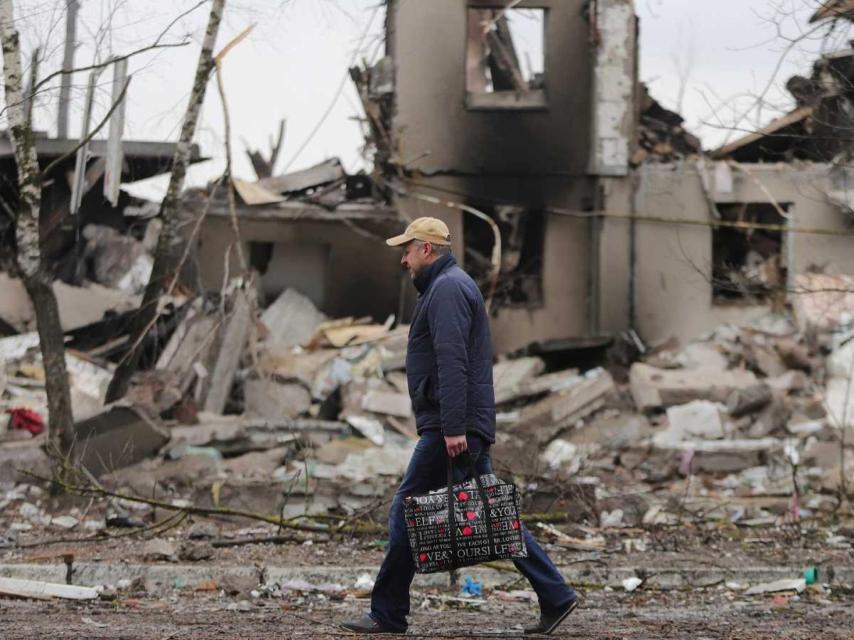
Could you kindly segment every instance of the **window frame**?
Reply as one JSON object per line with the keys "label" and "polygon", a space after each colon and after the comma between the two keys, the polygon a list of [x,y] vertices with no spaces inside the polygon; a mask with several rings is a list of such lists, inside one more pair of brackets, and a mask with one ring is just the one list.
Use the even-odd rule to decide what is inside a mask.
{"label": "window frame", "polygon": [[528,91],[524,93],[510,90],[494,92],[485,92],[471,91],[469,87],[469,78],[470,40],[469,35],[471,10],[502,10],[508,8],[499,4],[500,0],[467,0],[465,7],[465,41],[463,65],[463,78],[466,109],[472,111],[545,111],[549,109],[548,89],[550,76],[549,43],[549,31],[550,7],[523,2],[509,10],[542,10],[543,46],[543,70],[544,84],[543,88]]}

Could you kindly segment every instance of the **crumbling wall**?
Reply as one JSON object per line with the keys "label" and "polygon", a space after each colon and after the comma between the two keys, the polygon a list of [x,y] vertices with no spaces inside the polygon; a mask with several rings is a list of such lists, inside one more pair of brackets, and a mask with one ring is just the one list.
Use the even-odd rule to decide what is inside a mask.
{"label": "crumbling wall", "polygon": [[595,45],[594,61],[593,120],[591,143],[592,149],[590,167],[591,173],[604,176],[624,176],[628,174],[635,127],[634,97],[637,85],[635,52],[637,47],[636,37],[637,23],[632,0],[600,0],[596,7],[595,26],[592,39]]}
{"label": "crumbling wall", "polygon": [[631,271],[632,253],[631,224],[628,218],[632,213],[637,175],[633,174],[626,178],[601,178],[599,186],[605,215],[593,221],[598,240],[595,245],[597,270],[592,278],[594,298],[591,302],[593,316],[592,321],[593,333],[614,335],[631,327],[633,311],[630,304],[632,293]]}
{"label": "crumbling wall", "polygon": [[694,163],[675,165],[642,166],[639,170],[639,187],[636,204],[636,227],[635,298],[638,331],[647,341],[656,342],[673,336],[686,340],[727,322],[743,322],[768,310],[769,304],[732,303],[720,304],[713,299],[712,264],[714,214],[708,201],[721,205],[762,203],[782,208],[789,218],[788,227],[799,231],[785,233],[781,255],[788,278],[778,289],[786,294],[795,274],[817,269],[832,273],[854,273],[854,253],[851,248],[854,231],[854,217],[830,202],[826,194],[831,188],[831,167],[819,164],[799,165],[730,165],[715,179],[715,166],[708,164],[705,188],[701,171]]}

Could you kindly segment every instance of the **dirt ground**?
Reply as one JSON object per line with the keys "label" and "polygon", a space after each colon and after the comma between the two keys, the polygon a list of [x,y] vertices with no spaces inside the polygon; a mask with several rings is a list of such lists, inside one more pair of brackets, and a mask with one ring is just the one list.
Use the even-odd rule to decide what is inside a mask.
{"label": "dirt ground", "polygon": [[[720,568],[740,583],[740,567],[821,567],[823,571],[854,566],[854,552],[850,545],[830,544],[826,523],[806,523],[801,527],[740,527],[724,522],[707,522],[668,528],[602,530],[605,546],[594,552],[569,549],[540,539],[558,566],[571,567],[581,583],[582,604],[560,629],[559,637],[600,639],[633,638],[740,639],[814,638],[849,639],[854,625],[854,591],[850,586],[827,589],[813,585],[800,595],[747,596],[742,589],[719,582],[663,591],[643,584],[636,592],[609,589],[595,574],[595,569],[633,569],[638,575]],[[190,586],[157,594],[145,591],[120,592],[117,600],[81,603],[0,599],[0,639],[140,640],[230,638],[318,638],[356,637],[335,627],[334,622],[357,617],[368,608],[368,601],[352,595],[331,596],[315,593],[252,598],[248,594],[227,596],[224,591],[199,591]],[[502,590],[487,591],[481,604],[454,601],[459,591],[447,587],[413,593],[409,637],[433,638],[520,637],[522,627],[534,621],[538,611],[533,603],[508,600],[510,589],[529,589],[525,581],[510,577]],[[244,567],[378,567],[383,557],[383,539],[365,535],[309,544],[253,544],[231,548],[216,548],[213,558],[193,564]],[[0,562],[58,564],[58,554],[71,552],[79,562],[171,564],[144,558],[144,541],[137,536],[95,543],[69,542],[49,545],[50,537],[43,534],[24,538],[31,547],[7,549],[0,553]],[[243,530],[223,522],[222,536],[244,536],[275,532],[263,526]],[[186,540],[191,522],[185,522],[162,537],[176,546]],[[564,530],[581,538],[585,531],[572,525],[563,525]],[[850,526],[833,528],[850,536]]]}
{"label": "dirt ground", "polygon": [[[738,527],[725,523],[704,523],[646,530],[626,528],[600,531],[607,543],[601,551],[583,552],[548,541],[535,526],[533,532],[558,566],[627,566],[642,567],[649,571],[706,568],[735,569],[741,566],[788,566],[795,557],[799,566],[854,566],[854,548],[828,546],[826,526],[816,523],[800,527]],[[256,544],[216,549],[212,558],[194,564],[201,565],[317,567],[322,566],[379,566],[384,556],[384,540],[378,536],[348,537],[330,542],[316,542],[309,546],[298,543],[274,545]],[[69,541],[80,534],[71,534],[60,544],[49,544],[58,537],[42,533],[21,538],[24,548],[11,548],[0,551],[0,562],[17,563],[57,563],[63,554],[72,553],[81,562],[129,562],[170,564],[166,560],[154,561],[145,557],[144,535],[86,543]],[[223,536],[248,537],[276,534],[275,526],[241,529],[231,523],[223,523]],[[161,536],[176,546],[186,539],[190,524],[186,523]],[[563,524],[562,529],[580,538],[584,538],[586,530]],[[643,541],[642,551],[628,544],[634,541]]]}
{"label": "dirt ground", "polygon": [[[249,611],[229,610],[234,600],[209,594],[188,594],[166,599],[134,599],[86,604],[0,600],[0,636],[6,640],[79,639],[129,640],[235,638],[243,640],[281,638],[323,638],[356,637],[334,627],[334,622],[360,615],[368,606],[367,600],[349,599],[337,603],[320,596],[255,600]],[[595,639],[642,638],[731,639],[800,638],[849,639],[854,625],[854,597],[850,594],[823,596],[807,593],[797,599],[741,598],[719,589],[684,592],[622,592],[592,591],[584,594],[583,605],[562,625],[556,637]],[[523,626],[534,618],[535,608],[528,603],[505,602],[490,594],[478,610],[455,610],[421,594],[414,594],[409,637],[435,638],[519,637]]]}

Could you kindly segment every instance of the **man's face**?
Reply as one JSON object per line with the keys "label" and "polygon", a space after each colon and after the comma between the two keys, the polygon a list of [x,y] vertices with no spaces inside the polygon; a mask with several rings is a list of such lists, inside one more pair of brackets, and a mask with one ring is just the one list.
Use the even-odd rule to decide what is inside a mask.
{"label": "man's face", "polygon": [[425,267],[429,265],[429,258],[433,249],[429,243],[423,243],[420,241],[414,240],[404,245],[401,260],[401,265],[408,270],[411,278],[414,279]]}

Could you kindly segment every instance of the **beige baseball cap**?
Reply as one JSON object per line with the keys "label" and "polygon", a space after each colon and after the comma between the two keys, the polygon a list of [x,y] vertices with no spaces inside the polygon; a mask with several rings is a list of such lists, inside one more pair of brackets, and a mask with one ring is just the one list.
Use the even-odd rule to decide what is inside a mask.
{"label": "beige baseball cap", "polygon": [[389,246],[400,246],[414,240],[418,240],[438,245],[448,245],[451,243],[449,230],[446,224],[442,221],[436,218],[430,217],[422,217],[413,221],[406,229],[403,234],[387,239],[386,242]]}

